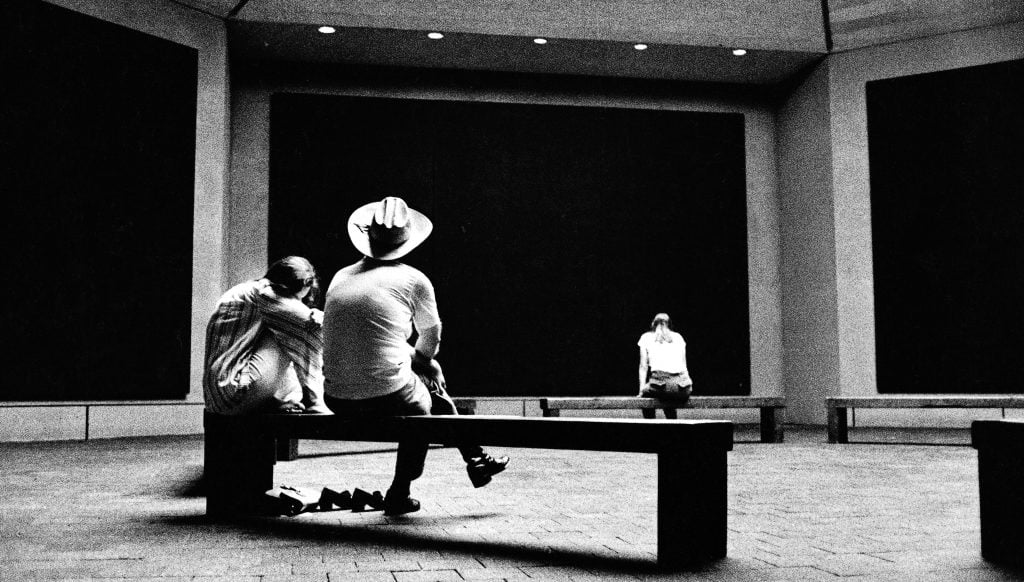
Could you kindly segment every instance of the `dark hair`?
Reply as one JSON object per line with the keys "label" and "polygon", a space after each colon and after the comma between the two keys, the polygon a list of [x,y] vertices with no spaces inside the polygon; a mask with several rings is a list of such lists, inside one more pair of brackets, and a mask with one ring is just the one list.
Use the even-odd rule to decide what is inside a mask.
{"label": "dark hair", "polygon": [[269,281],[272,288],[278,295],[287,296],[295,295],[307,286],[312,287],[302,302],[308,306],[312,306],[318,297],[319,289],[319,282],[317,274],[313,266],[307,259],[297,256],[288,256],[272,263],[263,277]]}

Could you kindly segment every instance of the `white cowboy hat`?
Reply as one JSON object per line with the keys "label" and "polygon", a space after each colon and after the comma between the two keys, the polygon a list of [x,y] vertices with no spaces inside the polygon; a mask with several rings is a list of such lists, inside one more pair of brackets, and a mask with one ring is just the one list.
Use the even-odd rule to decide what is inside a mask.
{"label": "white cowboy hat", "polygon": [[387,197],[380,201],[367,204],[354,211],[348,221],[348,233],[355,248],[365,256],[383,260],[394,260],[403,257],[425,240],[431,233],[433,226],[430,220],[423,214],[408,207],[405,201],[396,197]]}

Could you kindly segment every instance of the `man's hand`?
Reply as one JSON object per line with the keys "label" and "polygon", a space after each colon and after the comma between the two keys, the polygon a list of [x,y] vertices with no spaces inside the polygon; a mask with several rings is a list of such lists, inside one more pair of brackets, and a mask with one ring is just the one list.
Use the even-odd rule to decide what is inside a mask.
{"label": "man's hand", "polygon": [[431,358],[427,357],[418,351],[414,349],[412,356],[412,369],[415,373],[428,376],[433,377],[434,371],[433,367],[436,362]]}
{"label": "man's hand", "polygon": [[443,386],[445,381],[441,367],[436,359],[428,358],[416,351],[412,360],[412,368],[413,372],[428,379],[435,381]]}

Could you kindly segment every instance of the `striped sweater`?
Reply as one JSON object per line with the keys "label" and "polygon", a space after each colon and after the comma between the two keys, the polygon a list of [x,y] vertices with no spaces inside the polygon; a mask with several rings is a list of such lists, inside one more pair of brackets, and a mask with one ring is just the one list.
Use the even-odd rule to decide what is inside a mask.
{"label": "striped sweater", "polygon": [[259,279],[236,285],[221,297],[207,326],[205,364],[203,383],[206,408],[213,413],[229,414],[241,400],[249,377],[244,371],[263,334],[270,333],[290,358],[305,394],[312,392],[317,402],[322,402],[323,386],[323,334],[321,326],[313,316],[314,311],[295,298],[282,298],[273,291],[266,279]]}

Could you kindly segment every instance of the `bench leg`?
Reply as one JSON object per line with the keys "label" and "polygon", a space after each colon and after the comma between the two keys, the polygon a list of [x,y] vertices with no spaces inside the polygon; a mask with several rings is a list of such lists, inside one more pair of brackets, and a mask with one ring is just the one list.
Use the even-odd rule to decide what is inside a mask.
{"label": "bench leg", "polygon": [[784,437],[782,420],[775,407],[762,407],[760,410],[760,422],[761,442],[766,443],[782,443]]}
{"label": "bench leg", "polygon": [[671,568],[690,566],[725,557],[727,549],[727,469],[726,450],[706,451],[687,450],[662,452],[658,454],[658,505],[657,530],[658,564],[662,567]]}
{"label": "bench leg", "polygon": [[276,459],[280,461],[292,461],[299,457],[299,439],[278,439],[276,442],[276,451],[277,449]]}
{"label": "bench leg", "polygon": [[206,492],[206,511],[208,516],[228,516],[250,513],[256,508],[255,503],[265,491],[273,487],[273,471],[276,454],[275,439],[234,418],[207,420],[205,428],[204,457],[204,488]]}
{"label": "bench leg", "polygon": [[842,407],[828,407],[828,443],[848,443],[847,409]]}
{"label": "bench leg", "polygon": [[1011,446],[1004,447],[990,445],[978,451],[981,550],[982,557],[987,561],[1017,568],[1024,568],[1024,553],[1020,552],[1024,544],[1024,530],[1021,525],[1024,514],[1024,494],[1019,486],[1024,480],[1024,459],[1020,458],[1019,448]]}

